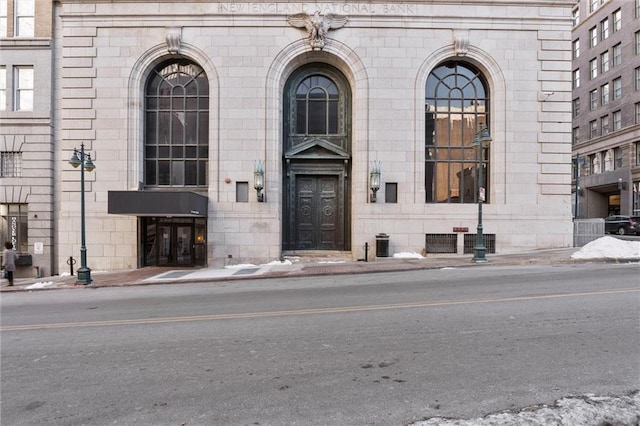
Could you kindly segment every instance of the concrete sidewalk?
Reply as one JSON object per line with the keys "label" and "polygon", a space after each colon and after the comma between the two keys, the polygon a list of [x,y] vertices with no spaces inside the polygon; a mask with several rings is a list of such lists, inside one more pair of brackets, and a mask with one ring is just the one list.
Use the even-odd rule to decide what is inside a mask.
{"label": "concrete sidewalk", "polygon": [[297,276],[310,276],[415,270],[468,267],[477,267],[540,264],[553,264],[607,262],[617,262],[617,259],[574,260],[570,256],[580,248],[562,248],[501,255],[487,255],[488,263],[472,263],[472,255],[440,255],[432,254],[420,259],[404,258],[377,258],[370,262],[348,260],[337,258],[321,258],[317,257],[301,258],[294,257],[286,258],[284,262],[264,265],[242,265],[224,268],[183,268],[147,267],[128,271],[110,272],[92,271],[92,284],[87,286],[76,283],[77,276],[66,275],[36,278],[19,278],[14,280],[14,286],[8,288],[6,280],[0,281],[2,285],[0,291],[28,291],[58,289],[111,287],[137,285],[162,284],[186,282],[210,282],[243,279],[292,277]]}

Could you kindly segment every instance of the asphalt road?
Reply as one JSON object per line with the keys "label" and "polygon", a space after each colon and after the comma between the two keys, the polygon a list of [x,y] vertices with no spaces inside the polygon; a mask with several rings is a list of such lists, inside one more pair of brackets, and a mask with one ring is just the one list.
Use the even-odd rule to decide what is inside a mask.
{"label": "asphalt road", "polygon": [[390,273],[115,288],[63,290],[3,294],[1,300],[1,425],[135,424],[140,425],[401,425],[430,416],[477,417],[494,411],[550,402],[565,396],[588,394],[620,394],[640,387],[640,269],[637,264],[584,264],[559,266],[483,267]]}

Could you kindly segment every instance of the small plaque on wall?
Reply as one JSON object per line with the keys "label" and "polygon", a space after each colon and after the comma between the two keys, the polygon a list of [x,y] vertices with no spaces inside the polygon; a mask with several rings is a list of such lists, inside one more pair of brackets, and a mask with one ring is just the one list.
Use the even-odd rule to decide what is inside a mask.
{"label": "small plaque on wall", "polygon": [[465,233],[469,231],[469,228],[467,227],[453,227],[453,232],[456,233]]}

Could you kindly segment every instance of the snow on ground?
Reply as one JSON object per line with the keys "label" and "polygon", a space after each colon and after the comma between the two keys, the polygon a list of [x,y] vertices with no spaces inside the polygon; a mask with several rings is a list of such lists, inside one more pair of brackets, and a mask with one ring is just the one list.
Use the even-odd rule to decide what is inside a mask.
{"label": "snow on ground", "polygon": [[26,287],[24,288],[28,290],[35,289],[39,289],[49,287],[54,285],[54,282],[50,281],[46,282],[37,282]]}
{"label": "snow on ground", "polygon": [[640,259],[640,241],[627,241],[608,236],[604,236],[588,243],[570,257],[574,259]]}
{"label": "snow on ground", "polygon": [[423,258],[425,257],[420,254],[413,252],[414,253],[408,252],[403,252],[399,253],[394,253],[393,256],[395,258],[417,259],[425,259]]}
{"label": "snow on ground", "polygon": [[602,396],[588,395],[563,398],[557,401],[551,406],[542,405],[525,408],[517,412],[507,411],[490,415],[480,418],[466,420],[462,419],[449,419],[440,417],[432,418],[414,423],[413,426],[475,426],[552,425],[565,426],[638,425],[640,421],[640,391],[636,391],[627,395],[619,396]]}

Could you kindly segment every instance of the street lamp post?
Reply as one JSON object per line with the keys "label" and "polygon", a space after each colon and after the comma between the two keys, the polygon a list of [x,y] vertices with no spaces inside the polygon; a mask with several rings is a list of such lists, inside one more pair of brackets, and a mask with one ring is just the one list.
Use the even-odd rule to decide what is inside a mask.
{"label": "street lamp post", "polygon": [[74,152],[69,162],[75,169],[80,165],[81,179],[81,261],[81,265],[77,272],[77,282],[86,285],[91,284],[91,269],[87,267],[86,244],[85,205],[85,170],[89,172],[93,171],[96,165],[92,162],[90,154],[85,153],[84,143],[82,143],[79,152],[75,147]]}
{"label": "street lamp post", "polygon": [[492,139],[487,128],[483,127],[475,136],[473,146],[479,150],[478,161],[478,219],[476,239],[476,243],[474,249],[474,255],[472,261],[476,263],[487,263],[486,252],[486,248],[484,242],[482,215],[483,212],[482,207],[485,200],[485,189],[483,186],[483,161],[485,144],[491,143]]}

